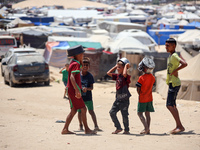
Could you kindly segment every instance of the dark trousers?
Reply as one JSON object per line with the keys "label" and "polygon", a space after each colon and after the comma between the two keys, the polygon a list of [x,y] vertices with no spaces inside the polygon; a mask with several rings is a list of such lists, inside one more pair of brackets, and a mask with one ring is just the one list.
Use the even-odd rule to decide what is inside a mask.
{"label": "dark trousers", "polygon": [[113,104],[113,105],[109,113],[110,113],[111,118],[114,124],[117,129],[118,130],[122,130],[121,126],[117,117],[117,112],[120,111],[121,111],[122,116],[123,120],[124,127],[125,129],[123,130],[128,131],[129,131],[129,120],[128,115],[129,115],[128,111],[129,105],[129,97],[128,99],[120,101],[116,100],[115,101]]}

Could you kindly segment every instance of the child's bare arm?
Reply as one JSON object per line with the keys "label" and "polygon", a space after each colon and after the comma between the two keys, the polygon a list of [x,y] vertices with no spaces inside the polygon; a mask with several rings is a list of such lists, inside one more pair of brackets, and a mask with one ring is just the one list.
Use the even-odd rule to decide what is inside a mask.
{"label": "child's bare arm", "polygon": [[61,74],[62,74],[62,71],[66,68],[64,67],[58,72]]}
{"label": "child's bare arm", "polygon": [[127,75],[127,70],[129,67],[130,66],[129,63],[127,63],[124,68],[123,73],[123,75],[126,79]]}
{"label": "child's bare arm", "polygon": [[142,88],[137,86],[137,90],[138,96],[140,93],[141,89]]}
{"label": "child's bare arm", "polygon": [[72,73],[70,77],[71,82],[75,90],[75,97],[79,99],[81,98],[81,94],[77,86],[77,84],[75,80],[75,76],[74,78],[75,74],[76,73]]}
{"label": "child's bare arm", "polygon": [[182,64],[169,75],[173,75],[177,77],[178,77],[178,71],[186,67],[187,65],[187,63],[183,60],[181,58],[180,63]]}
{"label": "child's bare arm", "polygon": [[111,77],[112,77],[112,73],[115,69],[116,71],[117,65],[116,65],[108,71],[107,74],[108,75]]}

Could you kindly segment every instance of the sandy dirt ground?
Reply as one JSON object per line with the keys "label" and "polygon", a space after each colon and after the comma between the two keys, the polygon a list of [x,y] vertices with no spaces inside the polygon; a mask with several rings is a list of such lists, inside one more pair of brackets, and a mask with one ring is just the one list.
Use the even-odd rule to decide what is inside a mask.
{"label": "sandy dirt ground", "polygon": [[[12,88],[4,83],[3,77],[0,77],[0,150],[15,150],[83,150],[81,149],[90,150],[107,150],[128,149],[145,150],[149,149],[156,150],[167,150],[171,149],[192,150],[200,150],[200,102],[194,101],[179,100],[177,101],[181,119],[183,124],[186,129],[184,133],[176,135],[171,135],[167,133],[175,127],[175,122],[165,106],[165,100],[158,94],[153,92],[155,113],[151,113],[151,135],[141,135],[139,134],[143,127],[137,115],[137,101],[138,97],[135,88],[130,88],[131,95],[129,111],[130,129],[131,135],[124,135],[120,133],[117,135],[110,134],[116,129],[113,124],[109,115],[109,111],[114,101],[115,93],[115,83],[110,81],[108,82],[98,82],[94,84],[93,96],[94,108],[99,126],[104,131],[99,133],[96,135],[86,135],[82,132],[78,131],[78,122],[77,115],[75,116],[70,125],[70,130],[76,132],[76,135],[61,135],[61,131],[65,123],[56,123],[57,120],[65,120],[70,109],[68,100],[63,99],[64,86],[62,82],[51,82],[49,86],[44,86],[40,84],[30,84],[22,85]],[[59,69],[51,68],[51,77],[59,81],[62,76],[58,74]],[[90,128],[93,129],[94,127],[93,123],[89,114],[87,114],[88,123]],[[118,116],[122,124],[121,115],[119,111]]]}

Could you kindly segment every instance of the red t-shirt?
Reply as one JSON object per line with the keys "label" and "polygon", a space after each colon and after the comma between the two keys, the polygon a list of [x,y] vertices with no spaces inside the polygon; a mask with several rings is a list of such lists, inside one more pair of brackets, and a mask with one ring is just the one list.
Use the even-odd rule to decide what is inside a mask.
{"label": "red t-shirt", "polygon": [[152,90],[153,85],[155,81],[155,77],[151,74],[145,74],[141,76],[140,76],[137,83],[136,82],[136,86],[141,87],[141,90],[139,96],[139,101],[140,103],[144,103],[153,101]]}
{"label": "red t-shirt", "polygon": [[80,91],[81,94],[82,85],[81,87],[81,83],[80,68],[81,67],[80,62],[79,62],[76,60],[74,58],[70,64],[69,68],[68,83],[67,82],[68,95],[72,104],[75,109],[80,109],[84,107],[85,107],[84,101],[83,101],[82,97],[79,99],[78,100],[75,96],[75,90],[71,82],[70,77],[72,73],[75,73],[75,79],[77,86]]}
{"label": "red t-shirt", "polygon": [[75,78],[75,80],[77,84],[79,89],[82,89],[81,80],[80,72],[81,72],[80,68],[80,64],[77,60],[73,59],[70,64],[69,66],[68,77],[68,85],[67,83],[68,90],[71,90],[69,91],[74,90],[75,92],[75,90],[71,82],[70,77],[72,73],[76,73]]}

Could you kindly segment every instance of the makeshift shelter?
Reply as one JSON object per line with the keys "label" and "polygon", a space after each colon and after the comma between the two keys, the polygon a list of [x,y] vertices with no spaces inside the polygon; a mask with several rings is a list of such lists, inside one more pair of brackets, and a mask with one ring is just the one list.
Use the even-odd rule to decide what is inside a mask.
{"label": "makeshift shelter", "polygon": [[82,23],[87,22],[87,23],[92,21],[92,18],[97,16],[98,15],[98,11],[96,10],[69,10],[65,9],[67,10],[48,10],[48,14],[47,15],[51,17],[53,16],[56,17],[54,16],[70,17],[74,17],[72,18],[76,20],[75,24],[76,23]]}
{"label": "makeshift shelter", "polygon": [[[199,77],[200,71],[200,54],[198,54],[198,55],[192,58],[187,62],[188,64],[189,65],[185,68],[179,71],[179,77],[181,81],[181,87],[178,94],[177,98],[180,99],[189,100],[193,100],[200,101],[200,75]],[[163,71],[156,72],[155,77],[156,75],[156,92],[158,92],[162,97],[167,98],[168,85],[166,83],[167,70],[163,70]]]}
{"label": "makeshift shelter", "polygon": [[87,33],[83,31],[75,31],[71,29],[57,26],[55,27],[43,26],[39,26],[38,28],[47,32],[52,32],[50,33],[54,36],[63,36],[76,37],[80,37],[84,38],[82,37],[87,37]]}
{"label": "makeshift shelter", "polygon": [[36,25],[45,25],[49,26],[50,24],[50,23],[54,22],[54,17],[20,17],[21,20],[29,20]]}
{"label": "makeshift shelter", "polygon": [[63,67],[67,61],[68,60],[67,55],[67,49],[74,46],[78,45],[82,45],[84,49],[85,48],[91,48],[98,49],[102,48],[100,43],[96,42],[87,42],[69,41],[60,41],[55,42],[46,42],[46,46],[44,54],[44,57],[47,63],[48,63],[52,66],[57,67]]}
{"label": "makeshift shelter", "polygon": [[101,44],[103,48],[104,46],[104,48],[108,46],[109,45],[109,41],[112,39],[108,36],[106,35],[92,35],[91,37],[90,35],[90,39],[93,41],[102,43]]}
{"label": "makeshift shelter", "polygon": [[109,43],[108,47],[106,49],[111,52],[114,53],[119,53],[120,50],[135,52],[140,53],[146,52],[150,52],[148,47],[136,39],[132,37],[125,37],[121,38]]}
{"label": "makeshift shelter", "polygon": [[181,34],[185,32],[185,30],[156,30],[152,29],[148,31],[149,35],[155,40],[158,45],[164,45],[166,40],[171,36],[169,35],[177,34]]}
{"label": "makeshift shelter", "polygon": [[143,31],[146,31],[146,26],[141,24],[132,23],[118,22],[107,21],[103,21],[98,23],[98,28],[107,30],[108,32],[113,33],[118,33],[124,30],[129,29],[139,29]]}
{"label": "makeshift shelter", "polygon": [[68,43],[66,42],[47,42],[46,44],[46,48],[44,53],[44,57],[46,62],[49,63],[50,66],[59,67],[61,68],[62,67],[66,64],[67,61],[69,61],[67,55],[67,49],[70,47]]}
{"label": "makeshift shelter", "polygon": [[126,16],[95,16],[97,17],[93,17],[91,23],[89,24],[96,24],[101,21],[102,22],[103,21],[116,22],[120,22],[131,23],[130,17]]}
{"label": "makeshift shelter", "polygon": [[6,25],[8,26],[6,27],[10,28],[17,27],[29,26],[33,26],[35,25],[31,23],[27,23],[27,22],[20,19],[21,18],[17,18]]}
{"label": "makeshift shelter", "polygon": [[49,34],[50,36],[50,33],[35,29],[30,29],[22,32],[21,33],[23,37],[23,43],[20,44],[24,44],[32,46],[30,47],[39,48],[45,48],[45,42],[47,41],[48,37]]}
{"label": "makeshift shelter", "polygon": [[142,43],[143,44],[147,46],[148,46],[150,51],[155,51],[155,47],[157,44],[151,36],[145,32],[140,30],[134,29],[128,29],[130,30],[125,30],[121,32],[116,36],[115,40],[122,39],[120,38],[127,37],[132,37],[136,39]]}
{"label": "makeshift shelter", "polygon": [[194,30],[187,30],[185,33],[181,34],[180,35],[177,40],[179,44],[183,45],[188,44],[192,45],[195,39],[200,39],[200,30],[196,30],[198,29]]}
{"label": "makeshift shelter", "polygon": [[191,25],[192,25],[196,27],[200,27],[200,22],[194,21],[188,24]]}

